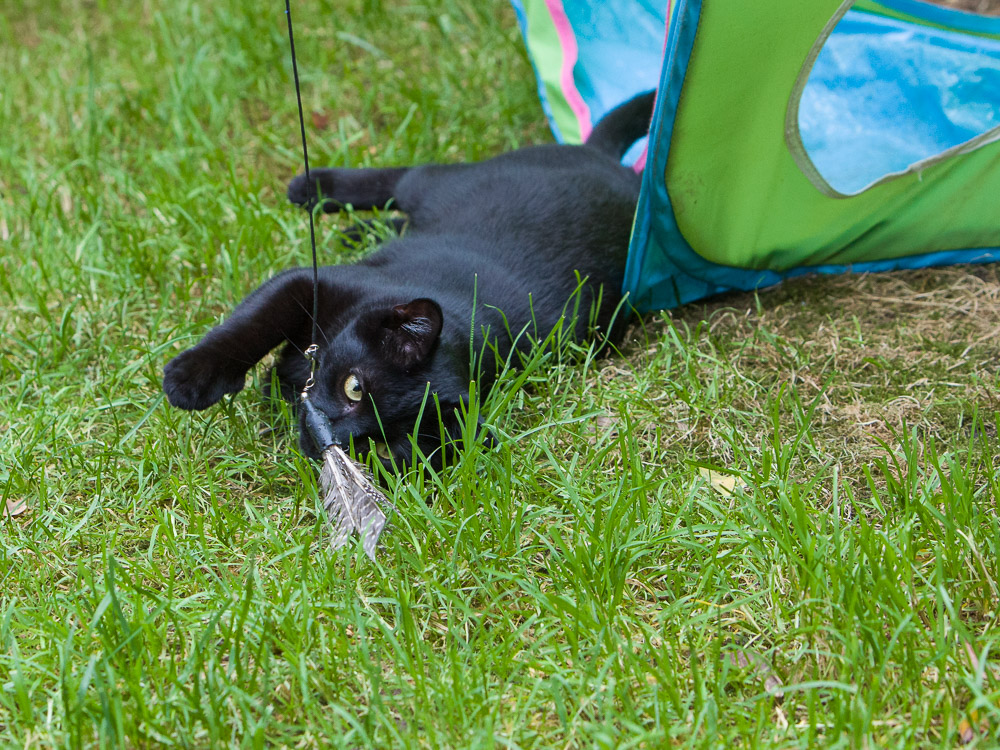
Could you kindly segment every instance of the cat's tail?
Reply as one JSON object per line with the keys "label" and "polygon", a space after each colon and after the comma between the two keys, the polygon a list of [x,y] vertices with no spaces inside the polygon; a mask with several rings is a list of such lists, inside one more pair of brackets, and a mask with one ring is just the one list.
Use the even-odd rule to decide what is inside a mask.
{"label": "cat's tail", "polygon": [[656,91],[652,90],[638,95],[607,113],[596,125],[585,143],[620,160],[634,142],[648,133],[655,99]]}

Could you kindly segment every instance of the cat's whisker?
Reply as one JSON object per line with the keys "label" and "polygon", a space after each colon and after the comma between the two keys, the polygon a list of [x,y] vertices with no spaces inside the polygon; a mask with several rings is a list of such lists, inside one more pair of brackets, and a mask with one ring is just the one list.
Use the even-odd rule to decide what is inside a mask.
{"label": "cat's whisker", "polygon": [[289,345],[293,348],[300,354],[304,356],[305,356],[305,350],[304,350],[298,346],[295,342],[289,340],[288,345]]}
{"label": "cat's whisker", "polygon": [[[325,330],[319,325],[317,320],[313,316],[311,308],[307,307],[301,300],[295,298],[295,302],[306,314],[308,321],[323,338],[325,344],[329,345],[331,342]],[[295,348],[304,354],[303,350],[296,346]]]}
{"label": "cat's whisker", "polygon": [[431,440],[439,440],[441,437],[439,433],[421,433],[419,432],[414,435],[418,438],[425,438]]}

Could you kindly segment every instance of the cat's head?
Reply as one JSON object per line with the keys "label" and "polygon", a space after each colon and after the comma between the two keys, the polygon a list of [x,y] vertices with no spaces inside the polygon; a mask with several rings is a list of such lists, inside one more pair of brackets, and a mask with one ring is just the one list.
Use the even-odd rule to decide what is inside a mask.
{"label": "cat's head", "polygon": [[[363,311],[320,346],[315,384],[310,391],[310,399],[330,420],[334,438],[345,450],[352,442],[356,452],[363,455],[373,449],[385,465],[398,467],[415,462],[411,437],[415,432],[420,453],[438,467],[453,448],[460,443],[465,432],[465,408],[468,402],[468,369],[440,346],[444,322],[441,307],[431,299],[421,298],[405,303]],[[317,458],[320,451],[302,421],[300,444],[306,454]]]}

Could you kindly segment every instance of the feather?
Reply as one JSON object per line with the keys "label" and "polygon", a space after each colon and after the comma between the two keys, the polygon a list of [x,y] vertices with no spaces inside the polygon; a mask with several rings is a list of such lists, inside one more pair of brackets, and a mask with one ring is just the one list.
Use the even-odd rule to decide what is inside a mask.
{"label": "feather", "polygon": [[323,452],[323,466],[319,480],[324,506],[328,520],[333,528],[332,547],[338,549],[346,544],[354,532],[360,535],[365,554],[373,561],[378,540],[386,525],[387,517],[384,507],[391,507],[387,498],[377,488],[367,475],[339,446],[331,445]]}
{"label": "feather", "polygon": [[378,540],[387,523],[386,509],[393,508],[388,499],[376,486],[365,470],[348,456],[337,443],[329,418],[311,403],[307,390],[301,394],[301,404],[304,415],[304,426],[321,452],[323,464],[319,479],[319,488],[328,520],[333,528],[332,546],[335,550],[343,547],[354,533],[361,535],[364,552],[373,561]]}

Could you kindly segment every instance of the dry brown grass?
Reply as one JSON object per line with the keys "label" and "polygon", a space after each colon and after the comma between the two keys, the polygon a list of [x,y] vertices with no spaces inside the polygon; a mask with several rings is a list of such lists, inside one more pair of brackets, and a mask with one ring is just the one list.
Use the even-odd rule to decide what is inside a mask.
{"label": "dry brown grass", "polygon": [[[732,457],[732,433],[720,434],[715,425],[740,426],[740,442],[756,446],[773,439],[774,428],[768,405],[783,388],[779,420],[783,440],[794,437],[795,419],[815,403],[808,433],[816,455],[843,465],[850,476],[897,443],[907,428],[944,443],[954,443],[957,432],[971,439],[975,414],[984,417],[976,432],[995,437],[994,413],[1000,408],[995,387],[1000,357],[1000,271],[994,264],[876,274],[801,278],[755,294],[733,294],[702,304],[689,305],[646,322],[647,327],[672,326],[694,354],[689,360],[664,363],[664,344],[650,349],[636,328],[627,355],[630,368],[617,367],[611,377],[625,393],[633,388],[623,371],[660,370],[661,382],[643,396],[648,412],[636,420],[661,430],[660,443],[724,464]],[[712,389],[712,398],[691,394],[700,385]]]}

